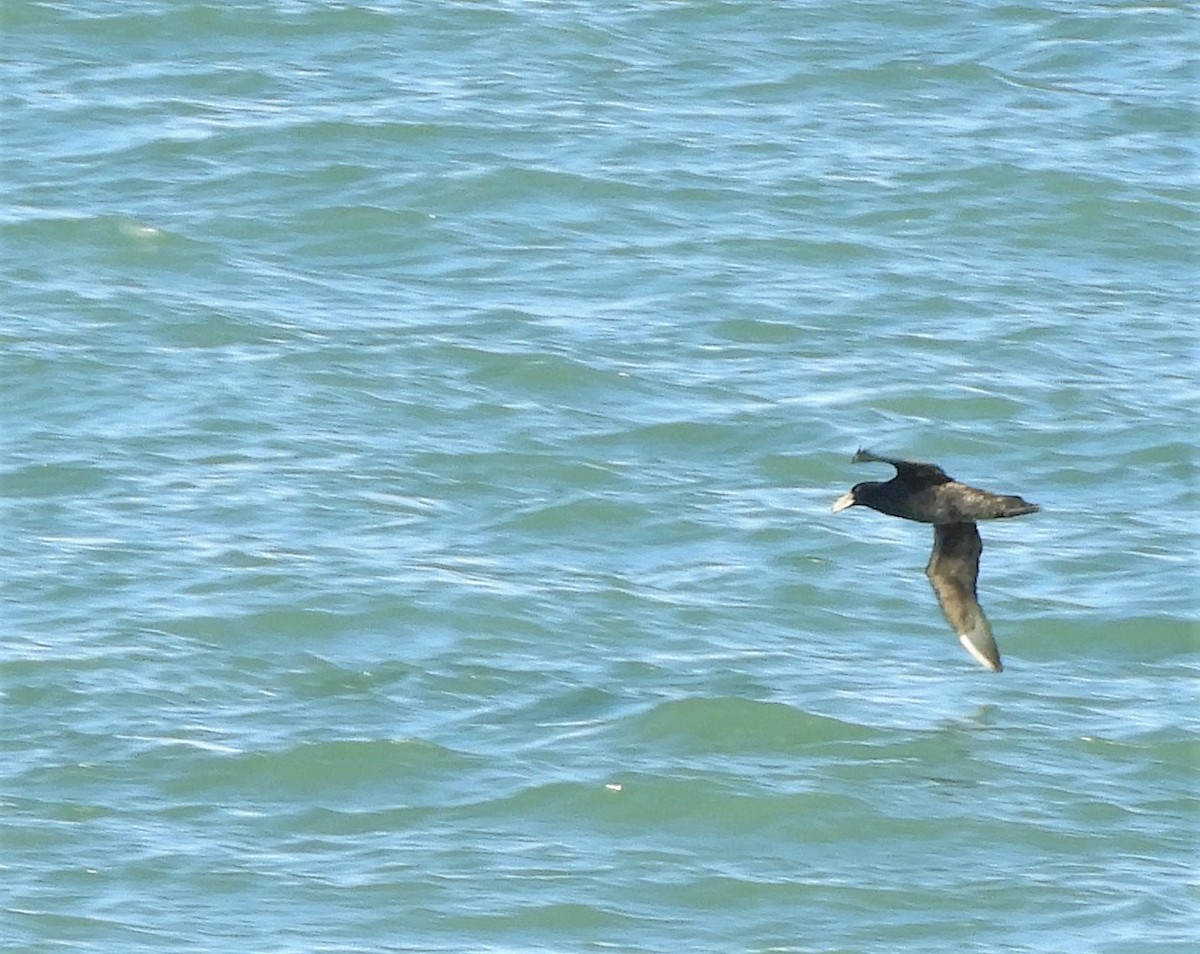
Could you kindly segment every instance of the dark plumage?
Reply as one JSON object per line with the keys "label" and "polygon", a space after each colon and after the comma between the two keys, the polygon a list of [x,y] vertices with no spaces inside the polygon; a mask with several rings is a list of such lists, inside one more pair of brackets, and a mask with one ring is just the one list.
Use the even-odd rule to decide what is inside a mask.
{"label": "dark plumage", "polygon": [[1012,517],[1037,512],[1039,507],[1016,496],[989,493],[955,481],[936,465],[881,457],[860,448],[851,462],[883,462],[895,467],[897,475],[887,482],[870,481],[857,484],[831,506],[834,514],[855,505],[863,505],[889,515],[934,524],[934,545],[926,571],[944,614],[965,649],[982,665],[999,672],[1002,668],[999,652],[975,593],[982,545],[976,524],[978,520]]}

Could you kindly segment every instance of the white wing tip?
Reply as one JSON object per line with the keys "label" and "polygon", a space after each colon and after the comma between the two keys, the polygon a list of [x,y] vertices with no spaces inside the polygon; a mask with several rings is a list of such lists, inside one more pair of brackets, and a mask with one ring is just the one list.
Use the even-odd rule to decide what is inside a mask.
{"label": "white wing tip", "polygon": [[998,650],[993,639],[986,634],[980,634],[973,632],[960,634],[959,639],[960,643],[975,660],[990,671],[999,672],[1003,670]]}

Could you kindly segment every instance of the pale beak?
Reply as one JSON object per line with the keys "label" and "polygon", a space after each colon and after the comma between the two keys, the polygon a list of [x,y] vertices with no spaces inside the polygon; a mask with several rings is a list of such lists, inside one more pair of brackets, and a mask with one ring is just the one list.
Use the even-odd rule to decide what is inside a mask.
{"label": "pale beak", "polygon": [[834,501],[831,508],[831,513],[838,513],[856,504],[852,490],[844,494]]}

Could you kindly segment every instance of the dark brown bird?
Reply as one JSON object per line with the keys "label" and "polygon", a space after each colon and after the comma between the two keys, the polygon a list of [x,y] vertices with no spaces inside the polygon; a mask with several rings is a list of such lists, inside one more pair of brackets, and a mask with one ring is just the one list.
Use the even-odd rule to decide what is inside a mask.
{"label": "dark brown bird", "polygon": [[851,461],[890,463],[898,473],[887,482],[870,481],[857,484],[833,503],[831,511],[835,513],[860,504],[886,514],[934,525],[934,545],[926,571],[944,614],[965,649],[975,660],[993,671],[1002,671],[1000,654],[983,611],[977,602],[976,588],[982,544],[976,524],[978,520],[1013,517],[1036,512],[1041,508],[1016,496],[989,493],[953,480],[937,465],[881,457],[860,448]]}

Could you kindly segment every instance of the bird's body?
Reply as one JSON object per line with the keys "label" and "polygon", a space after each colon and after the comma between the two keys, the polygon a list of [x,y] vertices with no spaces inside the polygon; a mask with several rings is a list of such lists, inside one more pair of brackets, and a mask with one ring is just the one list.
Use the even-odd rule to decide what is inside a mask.
{"label": "bird's body", "polygon": [[982,665],[999,672],[1002,668],[999,652],[975,593],[982,544],[975,521],[1004,518],[1037,512],[1039,508],[1017,496],[993,494],[953,480],[937,465],[880,457],[860,448],[851,462],[881,462],[891,464],[898,472],[889,482],[861,482],[833,503],[833,513],[860,504],[889,515],[934,525],[934,545],[926,571],[946,618],[966,650]]}

